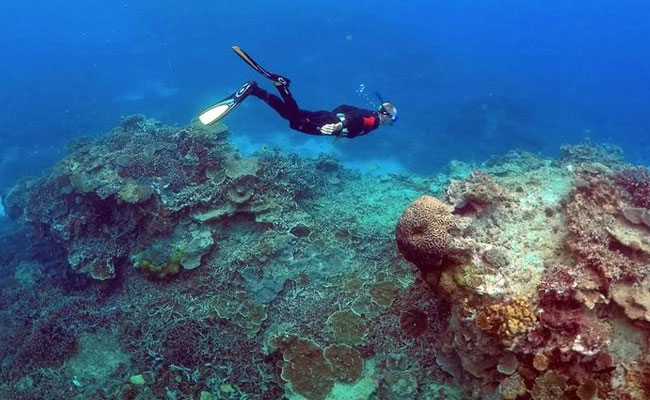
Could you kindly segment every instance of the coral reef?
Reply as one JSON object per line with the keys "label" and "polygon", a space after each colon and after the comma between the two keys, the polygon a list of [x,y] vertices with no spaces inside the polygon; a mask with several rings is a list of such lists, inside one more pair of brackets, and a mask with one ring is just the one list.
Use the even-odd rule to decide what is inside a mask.
{"label": "coral reef", "polygon": [[[455,209],[450,223],[447,253],[439,266],[440,280],[429,281],[434,292],[446,293],[452,301],[450,325],[435,348],[437,362],[462,385],[468,397],[513,399],[614,398],[639,395],[632,376],[623,374],[625,363],[637,363],[639,355],[628,352],[619,336],[638,337],[641,344],[647,338],[648,286],[647,279],[649,260],[647,210],[642,202],[647,179],[643,169],[625,167],[618,150],[586,143],[565,147],[557,160],[550,162],[527,156],[506,155],[505,161],[491,160],[482,170],[451,181],[445,190],[447,203]],[[403,327],[416,335],[427,319],[422,314],[407,312],[402,320]],[[415,261],[403,246],[398,246],[406,259]]]}
{"label": "coral reef", "polygon": [[446,172],[430,178],[409,175],[367,176],[345,169],[330,155],[310,160],[269,150],[243,158],[230,146],[225,125],[170,127],[141,116],[133,116],[102,138],[80,142],[43,177],[19,183],[1,195],[9,221],[1,233],[0,306],[0,399],[287,399],[291,400],[464,399],[648,399],[650,319],[650,216],[647,169],[625,165],[619,149],[589,142],[565,146],[557,160],[515,150],[481,164],[452,163]]}

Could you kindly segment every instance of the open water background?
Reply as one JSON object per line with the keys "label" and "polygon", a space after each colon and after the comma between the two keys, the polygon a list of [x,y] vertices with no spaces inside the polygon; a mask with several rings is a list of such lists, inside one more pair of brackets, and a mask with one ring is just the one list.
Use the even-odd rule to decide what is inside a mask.
{"label": "open water background", "polygon": [[203,108],[232,92],[243,81],[261,78],[230,51],[230,45],[239,44],[270,70],[292,78],[292,91],[304,109],[330,109],[342,103],[366,106],[357,92],[362,83],[368,92],[379,91],[398,106],[401,120],[394,126],[351,141],[307,136],[289,130],[287,124],[262,103],[252,98],[225,121],[233,131],[235,141],[247,152],[277,146],[309,156],[322,151],[334,151],[348,163],[381,172],[404,171],[427,173],[439,170],[450,160],[480,161],[513,148],[553,155],[562,144],[589,138],[621,145],[632,163],[650,163],[650,2],[639,0],[548,1],[392,0],[365,1],[317,0],[274,2],[243,0],[232,2],[199,0],[187,2],[165,0],[155,1],[3,0],[0,7],[0,187],[6,187],[22,176],[38,173],[63,155],[66,142],[75,136],[100,135],[115,126],[123,116],[139,112],[171,124],[185,125]]}

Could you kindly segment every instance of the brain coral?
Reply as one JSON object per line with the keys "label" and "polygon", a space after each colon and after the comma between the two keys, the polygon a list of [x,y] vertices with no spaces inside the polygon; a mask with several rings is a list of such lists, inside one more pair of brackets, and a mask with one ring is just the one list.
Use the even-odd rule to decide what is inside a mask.
{"label": "brain coral", "polygon": [[448,229],[452,221],[451,208],[433,197],[424,195],[420,197],[410,204],[399,219],[395,230],[396,240],[400,251],[407,260],[421,267],[439,264],[445,252],[451,238]]}

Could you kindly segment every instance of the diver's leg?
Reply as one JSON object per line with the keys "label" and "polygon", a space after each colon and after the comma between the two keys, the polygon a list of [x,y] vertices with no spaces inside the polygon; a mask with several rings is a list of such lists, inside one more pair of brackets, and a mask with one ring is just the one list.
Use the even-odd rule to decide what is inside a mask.
{"label": "diver's leg", "polygon": [[[252,88],[251,94],[259,98],[265,102],[270,106],[281,116],[285,119],[292,120],[296,115],[298,110],[297,105],[294,100],[292,105],[287,104],[287,103],[277,96],[270,93],[254,84]],[[290,93],[288,97],[291,97]]]}
{"label": "diver's leg", "polygon": [[286,85],[282,85],[274,84],[274,85],[279,92],[286,107],[295,117],[299,114],[299,108],[288,87],[288,82]]}

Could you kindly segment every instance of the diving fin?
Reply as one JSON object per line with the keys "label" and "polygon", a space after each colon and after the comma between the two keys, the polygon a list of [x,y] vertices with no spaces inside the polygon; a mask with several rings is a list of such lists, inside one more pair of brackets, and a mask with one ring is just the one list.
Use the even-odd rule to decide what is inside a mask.
{"label": "diving fin", "polygon": [[249,55],[238,46],[232,46],[232,50],[250,66],[259,73],[268,79],[272,81],[275,86],[287,86],[291,83],[289,79],[274,73],[270,73],[259,64]]}
{"label": "diving fin", "polygon": [[199,121],[205,125],[210,125],[222,119],[233,110],[252,92],[252,87],[255,81],[250,81],[243,84],[239,89],[229,96],[204,110],[199,116]]}

